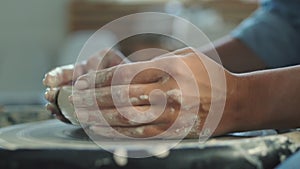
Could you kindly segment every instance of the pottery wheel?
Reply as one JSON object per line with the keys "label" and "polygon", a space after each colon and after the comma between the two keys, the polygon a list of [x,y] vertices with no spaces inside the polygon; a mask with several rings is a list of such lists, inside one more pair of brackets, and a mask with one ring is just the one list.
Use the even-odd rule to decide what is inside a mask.
{"label": "pottery wheel", "polygon": [[[15,125],[0,129],[0,148],[12,150],[17,149],[78,149],[82,149],[86,150],[93,149],[101,149],[101,147],[96,144],[91,140],[89,138],[85,132],[81,127],[63,123],[57,120],[49,120],[45,121]],[[142,141],[133,143],[132,140],[124,140],[108,138],[97,136],[97,140],[98,139],[110,149],[114,149],[122,146],[126,146],[127,148],[132,150],[141,149],[147,144],[147,140]],[[153,140],[149,141],[150,144],[163,143],[167,144],[175,142],[174,140]],[[189,146],[190,143],[198,144],[198,140],[185,140],[185,145]]]}
{"label": "pottery wheel", "polygon": [[[42,149],[48,148],[78,149],[100,149],[100,147],[91,140],[89,138],[85,132],[81,127],[67,124],[61,122],[57,120],[48,120],[45,121],[15,125],[0,129],[0,147],[4,149]],[[183,140],[177,147],[183,148],[196,146],[197,147],[202,146],[231,145],[238,143],[236,142],[241,143],[249,141],[249,139],[241,139],[242,137],[220,137],[222,138],[212,139],[204,144],[200,144],[197,140]],[[117,147],[120,145],[125,145],[132,146],[132,142],[129,140],[114,140],[102,137],[99,138],[104,142],[110,143],[112,146]],[[255,137],[250,139],[259,140],[265,140],[264,137]],[[279,138],[283,136],[278,135],[276,136],[269,136],[265,138]],[[139,144],[134,144],[135,149],[139,148]],[[169,140],[158,140],[158,142],[166,142]]]}
{"label": "pottery wheel", "polygon": [[83,129],[79,127],[63,123],[57,120],[49,120],[47,121],[29,123],[11,126],[6,128],[0,129],[0,147],[7,149],[11,149],[30,148],[34,149],[43,148],[57,148],[86,149],[99,149],[99,147],[91,141],[85,133]]}
{"label": "pottery wheel", "polygon": [[[112,154],[105,151],[89,139],[81,127],[65,124],[57,120],[50,120],[39,122],[16,125],[0,129],[0,156],[2,160],[0,162],[0,168],[19,168],[15,166],[27,166],[33,169],[48,166],[54,168],[59,168],[74,169],[74,165],[80,168],[97,168],[104,164],[110,168],[117,168]],[[300,146],[300,132],[287,133],[288,134],[248,138],[246,139],[238,137],[224,137],[211,139],[204,144],[199,143],[198,140],[184,140],[171,150],[168,156],[160,160],[155,157],[142,159],[136,158],[129,159],[128,163],[124,168],[182,168],[194,168],[200,166],[196,168],[221,168],[230,164],[230,168],[240,168],[242,165],[244,169],[261,168],[273,168],[286,158],[295,152]],[[125,141],[117,140],[111,144],[117,146],[124,143]],[[135,150],[141,150],[138,144],[130,144],[136,148],[129,151],[139,152]],[[112,141],[107,138],[107,142]],[[125,142],[125,145],[131,141]],[[166,164],[171,164],[167,167]]]}

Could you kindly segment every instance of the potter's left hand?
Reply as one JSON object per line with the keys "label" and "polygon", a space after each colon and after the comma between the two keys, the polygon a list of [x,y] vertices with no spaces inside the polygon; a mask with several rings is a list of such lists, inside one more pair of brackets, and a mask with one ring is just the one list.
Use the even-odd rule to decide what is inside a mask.
{"label": "potter's left hand", "polygon": [[[78,78],[75,84],[76,92],[71,98],[74,105],[80,122],[91,126],[90,129],[96,133],[109,137],[118,137],[118,132],[131,137],[148,137],[155,136],[162,133],[168,129],[173,125],[177,118],[179,122],[169,131],[163,136],[168,137],[180,137],[184,134],[191,138],[198,137],[209,111],[211,103],[211,91],[215,89],[219,101],[225,101],[227,96],[225,108],[225,112],[231,112],[231,107],[230,98],[235,89],[235,83],[238,77],[227,71],[220,65],[213,61],[203,54],[195,51],[190,48],[185,48],[168,54],[167,57],[158,57],[152,60],[148,61],[119,65],[114,67],[97,71],[91,72]],[[225,73],[225,77],[227,81],[227,91],[222,91],[221,83],[211,84],[207,69],[213,70],[214,75],[218,76]],[[220,125],[214,133],[214,135],[222,134],[230,131],[233,126],[229,117],[223,116]],[[116,130],[112,132],[110,127]]]}
{"label": "potter's left hand", "polygon": [[72,85],[75,80],[80,76],[87,73],[87,72],[95,70],[99,70],[117,65],[121,63],[124,57],[122,53],[118,51],[112,50],[106,50],[100,51],[100,52],[92,56],[86,60],[75,65],[72,64],[58,67],[46,73],[42,83],[47,87],[45,94],[45,97],[48,101],[46,108],[61,121],[69,123],[69,120],[64,117],[59,110],[56,104],[57,94],[60,88],[67,85]]}

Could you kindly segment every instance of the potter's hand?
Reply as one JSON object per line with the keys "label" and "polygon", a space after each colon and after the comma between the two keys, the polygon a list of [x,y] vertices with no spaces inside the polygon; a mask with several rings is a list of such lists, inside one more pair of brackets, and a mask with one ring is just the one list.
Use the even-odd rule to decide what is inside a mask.
{"label": "potter's hand", "polygon": [[[233,93],[235,76],[227,71],[220,65],[211,60],[203,54],[196,52],[190,48],[186,48],[164,55],[168,57],[158,57],[150,61],[126,64],[120,65],[106,69],[92,72],[79,77],[75,84],[76,89],[71,99],[73,102],[79,121],[83,124],[90,125],[90,129],[94,132],[109,137],[119,137],[118,132],[131,137],[148,137],[155,136],[169,129],[171,129],[162,137],[180,137],[183,135],[189,137],[198,137],[208,113],[211,103],[211,89],[217,90],[218,101],[225,101],[226,97],[230,97],[228,93]],[[227,80],[227,91],[221,91],[219,84],[211,84],[206,67],[213,71],[216,77],[225,71],[225,76]],[[229,131],[231,126],[228,122],[215,131],[214,135],[222,134]],[[171,128],[177,118],[178,122]],[[133,74],[137,74],[132,78]],[[187,129],[191,126],[191,130]],[[113,132],[110,127],[113,127]]]}
{"label": "potter's hand", "polygon": [[119,51],[109,50],[105,50],[91,57],[87,60],[76,65],[69,65],[58,67],[45,74],[45,78],[43,80],[43,84],[48,87],[45,93],[45,98],[50,102],[46,106],[48,110],[60,120],[65,122],[69,122],[61,113],[56,105],[56,100],[57,94],[60,88],[61,87],[67,85],[72,85],[73,81],[77,79],[80,76],[90,71],[94,70],[98,70],[110,67],[117,65],[121,63],[124,57]]}

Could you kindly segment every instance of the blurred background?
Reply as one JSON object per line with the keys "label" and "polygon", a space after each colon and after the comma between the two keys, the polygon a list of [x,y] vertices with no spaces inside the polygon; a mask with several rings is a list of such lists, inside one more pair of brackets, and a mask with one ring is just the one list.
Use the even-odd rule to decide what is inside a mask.
{"label": "blurred background", "polygon": [[[30,105],[43,105],[45,102],[43,95],[45,88],[42,84],[42,80],[46,72],[57,66],[72,63],[74,63],[82,46],[92,33],[105,24],[117,18],[133,13],[147,11],[155,11],[168,13],[186,18],[198,27],[213,41],[227,34],[245,18],[249,16],[257,7],[257,2],[252,0],[179,0],[175,1],[161,0],[68,0],[0,0],[0,7],[0,102],[0,113],[2,108],[2,112],[9,112],[13,109],[24,111],[24,106],[32,112],[28,107]],[[119,47],[127,54],[138,49],[142,48],[139,42],[143,42],[145,47],[150,45],[158,46],[168,42],[162,41],[156,37],[140,37],[129,43],[125,43]],[[20,109],[15,105],[23,107]]]}

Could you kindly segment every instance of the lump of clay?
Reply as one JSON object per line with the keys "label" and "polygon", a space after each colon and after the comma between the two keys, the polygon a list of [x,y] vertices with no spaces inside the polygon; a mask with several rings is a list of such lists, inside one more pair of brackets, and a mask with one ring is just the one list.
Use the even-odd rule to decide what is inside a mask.
{"label": "lump of clay", "polygon": [[66,118],[73,124],[75,125],[79,125],[79,122],[76,115],[74,108],[74,106],[70,103],[69,98],[69,97],[72,93],[72,86],[65,86],[61,88],[58,95],[57,100],[58,107],[60,108],[61,112],[64,116]]}

